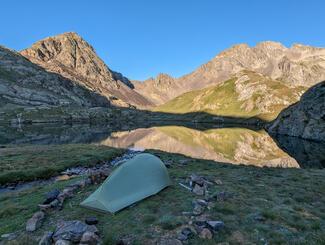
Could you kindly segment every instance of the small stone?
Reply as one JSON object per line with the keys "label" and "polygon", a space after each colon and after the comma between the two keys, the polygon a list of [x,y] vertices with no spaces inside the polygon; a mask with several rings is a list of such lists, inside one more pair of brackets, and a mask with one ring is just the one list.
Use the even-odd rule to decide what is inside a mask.
{"label": "small stone", "polygon": [[80,188],[84,188],[86,185],[86,180],[82,180],[78,181],[74,184]]}
{"label": "small stone", "polygon": [[60,193],[61,192],[57,189],[55,189],[51,191],[46,194],[46,200],[42,203],[45,204],[49,204],[54,200],[57,198]]}
{"label": "small stone", "polygon": [[194,221],[193,224],[194,222],[194,226],[197,232],[200,233],[203,229],[207,227],[207,225],[205,221]]}
{"label": "small stone", "polygon": [[182,241],[188,240],[189,238],[193,236],[193,233],[191,229],[187,227],[187,228],[182,229],[179,235],[178,234],[178,239]]}
{"label": "small stone", "polygon": [[132,245],[134,242],[134,236],[132,235],[126,235],[120,238],[119,239],[116,244],[117,245]]}
{"label": "small stone", "polygon": [[85,181],[86,186],[87,185],[91,185],[92,183],[92,182],[91,178],[87,178]]}
{"label": "small stone", "polygon": [[255,217],[254,215],[254,220],[260,222],[266,221],[266,218],[264,216],[260,215],[256,215]]}
{"label": "small stone", "polygon": [[206,200],[202,199],[199,199],[195,200],[196,203],[202,206],[208,206],[208,202]]}
{"label": "small stone", "polygon": [[1,237],[2,239],[11,240],[15,239],[17,236],[17,234],[15,233],[8,233],[6,234],[2,234]]}
{"label": "small stone", "polygon": [[95,245],[99,243],[100,242],[100,238],[96,234],[92,232],[86,231],[82,236],[82,237],[80,241],[81,244]]}
{"label": "small stone", "polygon": [[45,233],[41,239],[39,243],[39,245],[50,245],[52,244],[52,240],[53,232],[50,232],[49,231],[45,232]]}
{"label": "small stone", "polygon": [[183,234],[187,236],[191,236],[193,233],[191,229],[189,228],[185,228],[180,232]]}
{"label": "small stone", "polygon": [[55,245],[68,245],[72,244],[70,241],[61,239],[59,241],[58,239],[55,243]]}
{"label": "small stone", "polygon": [[209,221],[205,222],[207,223],[209,227],[210,227],[215,231],[217,231],[223,228],[224,226],[224,222],[222,221]]}
{"label": "small stone", "polygon": [[57,176],[55,180],[56,181],[65,181],[70,179],[72,177],[68,176],[70,175],[64,174],[63,175]]}
{"label": "small stone", "polygon": [[201,186],[197,184],[196,183],[192,191],[194,193],[197,195],[204,195],[205,193],[205,187],[203,186]]}
{"label": "small stone", "polygon": [[182,245],[182,242],[180,240],[171,238],[163,238],[159,241],[158,241],[157,245]]}
{"label": "small stone", "polygon": [[204,178],[195,174],[193,174],[190,176],[190,180],[191,182],[200,186],[203,186],[205,182]]}
{"label": "small stone", "polygon": [[38,229],[41,225],[45,217],[45,216],[44,212],[40,211],[39,211],[35,213],[34,214],[27,222],[26,227],[26,231],[31,232],[32,232]]}
{"label": "small stone", "polygon": [[184,241],[188,239],[188,237],[181,233],[180,233],[177,238],[179,239],[177,240]]}
{"label": "small stone", "polygon": [[49,210],[50,208],[51,210],[51,205],[49,204],[39,204],[38,206],[40,210],[45,212]]}
{"label": "small stone", "polygon": [[203,239],[210,239],[208,240],[212,239],[212,235],[213,236],[210,230],[206,228],[205,228],[200,232],[199,237]]}
{"label": "small stone", "polygon": [[198,215],[202,214],[205,208],[202,206],[198,204],[197,203],[194,207],[193,212],[194,215]]}
{"label": "small stone", "polygon": [[224,183],[219,179],[215,179],[214,182],[215,183],[218,185],[222,185]]}
{"label": "small stone", "polygon": [[94,225],[98,224],[98,219],[95,217],[88,217],[85,219],[85,223],[89,225]]}
{"label": "small stone", "polygon": [[189,161],[190,160],[185,159],[181,159],[180,161],[179,159],[179,163],[183,165],[187,164]]}
{"label": "small stone", "polygon": [[87,231],[93,232],[94,233],[99,234],[99,232],[96,226],[94,225],[88,225]]}
{"label": "small stone", "polygon": [[58,199],[56,199],[54,200],[50,203],[50,205],[53,209],[54,208],[58,207],[60,203]]}

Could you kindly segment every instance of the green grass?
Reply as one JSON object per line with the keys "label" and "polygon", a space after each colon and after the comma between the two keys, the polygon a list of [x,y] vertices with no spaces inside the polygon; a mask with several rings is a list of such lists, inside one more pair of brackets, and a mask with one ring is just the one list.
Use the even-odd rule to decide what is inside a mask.
{"label": "green grass", "polygon": [[105,160],[109,160],[121,154],[125,151],[121,149],[112,148],[105,146],[92,145],[74,144],[69,145],[50,145],[52,146],[41,145],[14,147],[4,148],[0,149],[0,184],[32,180],[54,176],[58,174],[62,171],[70,167],[77,166],[93,166]]}
{"label": "green grass", "polygon": [[[216,178],[222,180],[223,184],[210,187],[211,193],[224,191],[231,194],[225,201],[215,201],[214,207],[206,212],[210,219],[225,221],[225,229],[214,236],[213,241],[207,242],[196,237],[189,240],[189,244],[214,244],[227,241],[231,244],[260,244],[321,244],[325,242],[325,193],[324,170],[302,169],[277,169],[259,168],[247,166],[238,166],[211,161],[187,158],[181,155],[165,153],[157,151],[150,151],[158,156],[164,161],[168,161],[173,163],[172,167],[168,170],[174,184],[159,193],[113,215],[100,213],[82,208],[78,204],[99,186],[90,186],[80,191],[72,198],[65,202],[63,210],[50,213],[41,229],[32,234],[26,235],[23,231],[26,220],[37,210],[36,205],[43,200],[44,193],[53,188],[62,188],[75,180],[60,182],[23,191],[13,194],[0,195],[0,224],[0,234],[17,231],[21,233],[22,245],[26,239],[34,242],[42,235],[45,230],[53,230],[57,221],[61,219],[68,220],[78,219],[82,220],[88,216],[96,216],[99,220],[98,228],[105,244],[113,244],[122,237],[129,236],[133,237],[135,244],[146,244],[166,235],[177,237],[178,231],[190,221],[190,217],[182,215],[182,211],[192,211],[192,200],[198,197],[177,184],[194,172],[212,179]],[[188,164],[184,166],[178,163],[183,159],[188,159]],[[253,217],[257,215],[264,217],[264,221],[258,221]]]}

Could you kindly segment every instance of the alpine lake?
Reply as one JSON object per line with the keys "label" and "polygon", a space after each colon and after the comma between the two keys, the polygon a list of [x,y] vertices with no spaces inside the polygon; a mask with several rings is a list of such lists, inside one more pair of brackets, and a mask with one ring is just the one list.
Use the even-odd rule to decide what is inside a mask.
{"label": "alpine lake", "polygon": [[[36,244],[45,231],[53,230],[58,220],[83,220],[89,216],[96,216],[99,221],[98,228],[104,244],[115,244],[122,238],[130,238],[134,244],[152,244],[164,237],[176,237],[180,230],[193,221],[192,217],[185,214],[193,209],[192,205],[196,198],[195,194],[178,184],[188,184],[188,179],[193,173],[206,178],[215,184],[209,187],[209,193],[217,193],[218,199],[211,201],[208,208],[193,220],[203,217],[224,222],[225,227],[213,235],[212,239],[207,241],[196,235],[187,240],[188,244],[218,244],[226,241],[230,244],[322,244],[325,240],[325,196],[324,190],[325,144],[284,136],[271,136],[262,128],[197,123],[179,124],[167,123],[163,124],[149,123],[141,125],[128,124],[112,125],[69,124],[1,125],[0,131],[0,234],[11,235],[15,238],[11,244]],[[100,183],[78,191],[76,195],[66,200],[62,210],[54,211],[47,216],[41,228],[33,233],[24,232],[26,221],[36,212],[46,193],[54,189],[62,189],[66,186],[85,177],[81,174],[66,177],[67,169],[72,171],[100,166],[142,151],[157,155],[167,166],[173,185],[161,192],[115,214],[104,214],[82,208],[78,205],[98,187]]]}

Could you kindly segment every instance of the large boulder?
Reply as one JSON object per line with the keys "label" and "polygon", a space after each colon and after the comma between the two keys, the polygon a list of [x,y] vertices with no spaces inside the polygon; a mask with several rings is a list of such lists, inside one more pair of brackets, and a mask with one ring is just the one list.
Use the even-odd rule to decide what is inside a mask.
{"label": "large boulder", "polygon": [[302,138],[310,140],[321,141],[325,141],[325,81],[324,81],[310,88],[307,92],[303,94],[300,101],[284,110],[280,113],[276,120],[274,120],[271,124],[267,125],[267,129],[270,134],[276,134],[293,136]]}
{"label": "large boulder", "polygon": [[76,243],[80,242],[84,234],[84,233],[89,232],[95,234],[99,233],[98,232],[97,228],[93,225],[88,225],[80,221],[76,220],[74,221],[63,221],[58,224],[55,232],[53,236],[53,240],[56,241],[61,240],[65,240],[70,241]]}

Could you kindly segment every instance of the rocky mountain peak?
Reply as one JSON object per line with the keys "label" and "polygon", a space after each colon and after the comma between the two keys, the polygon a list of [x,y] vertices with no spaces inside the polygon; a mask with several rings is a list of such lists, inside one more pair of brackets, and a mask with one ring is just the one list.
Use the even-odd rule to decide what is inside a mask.
{"label": "rocky mountain peak", "polygon": [[273,50],[277,49],[281,50],[285,50],[288,48],[284,46],[284,45],[279,42],[271,41],[264,41],[259,43],[254,47],[266,50]]}
{"label": "rocky mountain peak", "polygon": [[49,37],[35,43],[29,48],[21,51],[21,54],[33,61],[40,62],[45,62],[49,64],[64,66],[67,68],[72,69],[82,76],[91,76],[97,79],[103,79],[107,77],[111,78],[112,76],[108,68],[102,60],[97,55],[93,47],[76,33],[72,32],[68,32],[53,37]]}
{"label": "rocky mountain peak", "polygon": [[130,104],[145,107],[151,104],[150,102],[133,90],[133,86],[127,78],[120,73],[110,70],[104,62],[99,57],[96,53],[93,47],[75,32],[67,32],[55,36],[46,38],[35,43],[29,48],[21,51],[21,54],[33,62],[41,66],[51,72],[57,73],[89,89],[103,95],[109,99],[114,98],[111,103],[121,106],[129,106]]}

